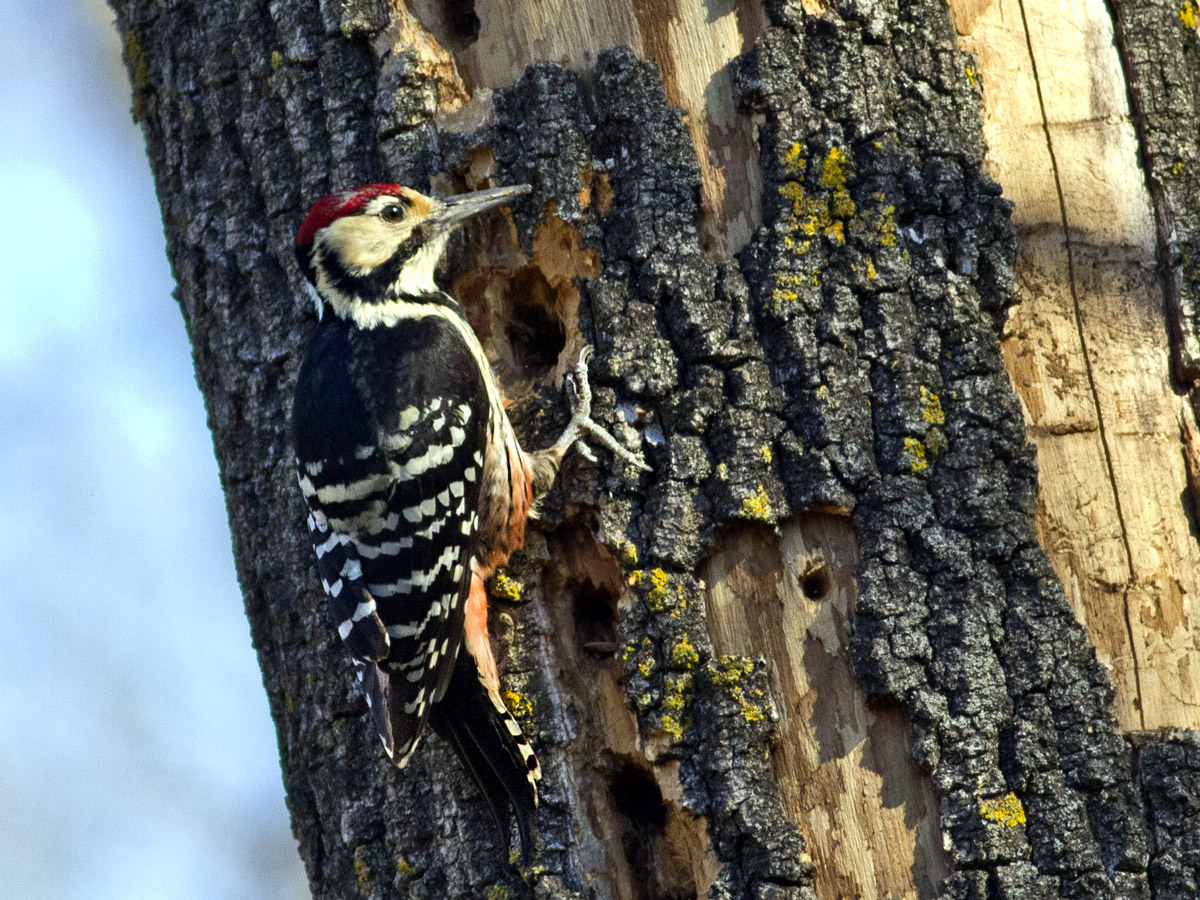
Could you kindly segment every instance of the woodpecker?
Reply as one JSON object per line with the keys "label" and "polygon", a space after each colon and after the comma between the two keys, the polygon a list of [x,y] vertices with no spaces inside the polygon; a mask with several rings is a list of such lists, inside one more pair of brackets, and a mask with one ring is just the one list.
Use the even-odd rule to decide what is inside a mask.
{"label": "woodpecker", "polygon": [[402,769],[418,746],[426,719],[451,744],[487,800],[507,848],[513,812],[525,858],[531,851],[540,767],[533,749],[503,701],[487,628],[486,578],[521,544],[534,501],[552,485],[565,452],[586,433],[637,466],[645,465],[591,420],[586,370],[590,347],[578,357],[573,416],[554,446],[531,454],[522,450],[506,412],[501,390],[483,349],[456,300],[437,286],[433,275],[452,231],[467,219],[531,191],[528,185],[485,190],[439,200],[400,185],[374,184],[327,195],[314,205],[297,232],[295,250],[320,319],[298,374],[292,417],[295,462],[319,574],[335,627],[349,652],[384,751]]}

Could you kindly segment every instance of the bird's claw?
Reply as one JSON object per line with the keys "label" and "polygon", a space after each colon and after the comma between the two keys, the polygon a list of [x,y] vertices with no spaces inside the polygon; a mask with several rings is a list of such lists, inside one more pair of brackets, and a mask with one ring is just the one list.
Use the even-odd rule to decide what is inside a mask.
{"label": "bird's claw", "polygon": [[631,451],[618,442],[616,438],[591,418],[591,406],[592,394],[588,376],[588,364],[594,352],[590,345],[586,345],[581,351],[573,373],[566,378],[568,398],[572,408],[572,418],[553,448],[563,455],[578,440],[580,454],[593,463],[597,461],[592,449],[582,440],[585,434],[595,442],[605,447],[617,457],[643,471],[650,471],[641,454]]}

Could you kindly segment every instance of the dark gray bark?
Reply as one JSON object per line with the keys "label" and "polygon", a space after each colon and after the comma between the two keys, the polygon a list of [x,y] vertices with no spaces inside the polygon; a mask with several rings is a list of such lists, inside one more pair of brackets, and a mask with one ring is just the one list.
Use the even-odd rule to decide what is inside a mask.
{"label": "dark gray bark", "polygon": [[[671,818],[648,767],[678,757],[684,811],[703,816],[720,868],[710,898],[809,898],[813,875],[799,831],[785,818],[769,762],[771,717],[747,715],[743,698],[767,691],[768,664],[713,657],[698,569],[729,523],[772,523],[819,509],[851,516],[862,553],[852,652],[863,689],[905,710],[915,727],[914,755],[935,782],[952,871],[944,898],[1196,897],[1199,766],[1195,734],[1143,738],[1136,753],[1116,730],[1109,680],[1067,605],[1032,529],[1037,470],[998,348],[998,331],[1012,302],[1013,235],[998,187],[983,173],[979,102],[941,1],[839,2],[818,18],[785,3],[766,3],[772,26],[736,67],[743,108],[761,117],[764,226],[737,259],[717,260],[701,251],[695,154],[652,66],[620,48],[606,53],[588,79],[544,63],[496,98],[494,121],[466,136],[433,129],[434,86],[399,53],[378,59],[370,42],[389,22],[383,3],[230,0],[203,5],[114,0],[164,215],[167,244],[221,467],[241,584],[275,722],[293,824],[316,897],[621,896],[688,897],[698,888],[670,852]],[[654,472],[638,477],[572,460],[510,576],[525,586],[519,602],[499,601],[494,616],[505,676],[545,768],[539,867],[521,878],[501,859],[483,807],[447,748],[434,738],[402,774],[384,764],[338,641],[326,622],[289,457],[287,419],[296,368],[313,323],[291,257],[291,237],[308,204],[329,189],[386,178],[424,188],[433,173],[461,174],[486,147],[494,153],[497,183],[531,182],[534,196],[513,209],[523,255],[550,206],[600,258],[600,274],[580,283],[579,332],[598,348],[593,371],[600,420],[641,434]],[[566,326],[520,293],[541,275],[531,267],[506,300],[526,371],[501,374],[545,376]],[[596,684],[618,686],[654,759],[607,750]],[[518,397],[513,414],[528,447],[545,445],[566,414],[558,392],[539,386]],[[1004,824],[986,810],[1013,790],[1024,822]],[[582,172],[607,182],[611,205],[580,196]]]}
{"label": "dark gray bark", "polygon": [[1176,366],[1180,380],[1191,384],[1200,374],[1200,131],[1200,87],[1196,74],[1200,69],[1200,43],[1195,28],[1197,9],[1188,2],[1182,5],[1158,0],[1111,0],[1118,46],[1128,82],[1147,184],[1155,209],[1161,271],[1171,309]]}

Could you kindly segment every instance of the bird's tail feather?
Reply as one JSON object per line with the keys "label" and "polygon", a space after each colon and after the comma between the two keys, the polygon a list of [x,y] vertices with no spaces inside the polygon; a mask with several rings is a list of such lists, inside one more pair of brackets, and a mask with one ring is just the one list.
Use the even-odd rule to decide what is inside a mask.
{"label": "bird's tail feather", "polygon": [[450,743],[480,788],[497,823],[506,849],[510,846],[511,815],[516,816],[523,860],[528,861],[532,852],[537,802],[537,780],[540,776],[540,769],[528,743],[511,715],[498,698],[492,698],[478,677],[474,661],[468,653],[460,652],[446,694],[431,708],[430,721],[436,732]]}

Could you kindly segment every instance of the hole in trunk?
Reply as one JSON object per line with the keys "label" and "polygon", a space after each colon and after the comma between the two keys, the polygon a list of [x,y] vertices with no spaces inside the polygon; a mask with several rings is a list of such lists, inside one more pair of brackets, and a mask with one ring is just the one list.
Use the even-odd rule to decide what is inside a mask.
{"label": "hole in trunk", "polygon": [[652,771],[646,763],[633,757],[614,757],[609,758],[615,769],[610,780],[610,794],[614,810],[620,818],[622,848],[629,868],[635,897],[639,900],[695,900],[698,894],[688,863],[688,841],[680,810],[672,804],[667,804]]}
{"label": "hole in trunk", "polygon": [[572,609],[577,641],[588,652],[606,655],[616,652],[617,644],[616,630],[618,596],[606,585],[576,582],[567,586],[572,595]]}
{"label": "hole in trunk", "polygon": [[565,337],[562,324],[555,309],[556,293],[538,267],[528,265],[515,273],[509,293],[511,304],[511,313],[506,332],[516,361],[526,376],[532,376],[553,367],[565,344]]}
{"label": "hole in trunk", "polygon": [[800,580],[800,587],[805,596],[811,600],[819,600],[825,597],[832,590],[833,584],[831,572],[825,560],[817,558],[809,561],[803,569]]}
{"label": "hole in trunk", "polygon": [[480,30],[480,20],[476,13],[474,0],[443,0],[443,14],[447,29],[457,44],[468,45],[474,43],[478,38]]}

